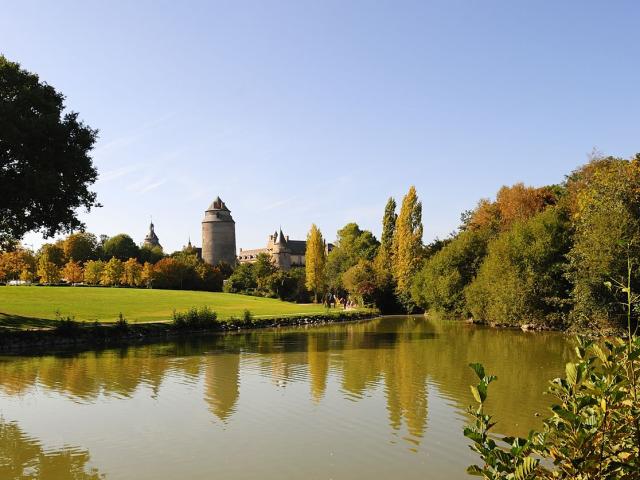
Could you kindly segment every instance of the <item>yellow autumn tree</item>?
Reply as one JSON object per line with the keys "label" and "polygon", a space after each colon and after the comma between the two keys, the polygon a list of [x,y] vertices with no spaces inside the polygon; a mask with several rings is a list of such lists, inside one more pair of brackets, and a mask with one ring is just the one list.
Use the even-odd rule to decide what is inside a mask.
{"label": "yellow autumn tree", "polygon": [[101,284],[107,286],[115,286],[120,284],[124,270],[123,262],[113,256],[104,266],[101,277]]}
{"label": "yellow autumn tree", "polygon": [[122,276],[121,281],[123,285],[132,286],[138,286],[142,284],[142,276],[143,266],[134,258],[129,258],[123,265],[123,272]]}
{"label": "yellow autumn tree", "polygon": [[315,303],[319,301],[320,296],[324,291],[326,283],[325,273],[326,259],[326,246],[321,232],[315,224],[313,224],[308,234],[307,238],[305,259],[306,281],[306,286],[313,294]]}
{"label": "yellow autumn tree", "polygon": [[38,264],[37,273],[40,278],[40,283],[47,284],[54,284],[60,282],[60,269],[57,264],[52,261],[48,252],[43,252],[45,253],[41,254],[38,260]]}
{"label": "yellow autumn tree", "polygon": [[78,283],[82,282],[83,278],[83,271],[79,263],[75,261],[71,260],[63,267],[62,273],[62,277],[69,283]]}
{"label": "yellow autumn tree", "polygon": [[408,192],[403,199],[402,205],[396,222],[393,240],[392,272],[397,284],[398,294],[402,297],[409,297],[412,279],[419,267],[422,259],[422,238],[423,234],[422,215],[422,205],[418,198],[415,187],[411,186]]}

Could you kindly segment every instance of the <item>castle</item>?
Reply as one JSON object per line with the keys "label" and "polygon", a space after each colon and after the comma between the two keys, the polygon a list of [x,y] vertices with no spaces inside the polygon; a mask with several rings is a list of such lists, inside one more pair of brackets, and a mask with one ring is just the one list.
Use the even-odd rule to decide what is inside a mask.
{"label": "castle", "polygon": [[[212,265],[216,265],[223,262],[233,266],[239,263],[252,263],[256,261],[259,254],[264,253],[268,254],[276,266],[283,270],[288,270],[293,267],[300,267],[305,266],[306,240],[292,240],[280,230],[269,236],[266,247],[246,250],[241,248],[237,256],[236,251],[235,223],[227,206],[218,196],[206,210],[202,224],[202,248],[192,247],[190,239],[187,248],[195,252],[205,262]],[[145,245],[152,246],[159,246],[159,239],[155,233],[153,223],[151,223],[149,233],[145,238]],[[334,245],[327,244],[326,248],[329,252]]]}

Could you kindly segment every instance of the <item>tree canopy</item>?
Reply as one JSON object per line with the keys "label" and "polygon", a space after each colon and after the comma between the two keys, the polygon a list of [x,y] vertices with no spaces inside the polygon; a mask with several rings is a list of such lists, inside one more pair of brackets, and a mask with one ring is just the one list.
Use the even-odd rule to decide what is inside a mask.
{"label": "tree canopy", "polygon": [[97,205],[96,194],[88,189],[96,181],[98,174],[89,155],[97,138],[97,130],[92,129],[79,120],[77,112],[65,111],[64,96],[49,85],[41,81],[38,76],[23,69],[17,64],[0,55],[0,193],[0,243],[6,244],[13,239],[21,239],[28,231],[40,231],[47,237],[63,232],[73,231],[83,226],[77,215],[77,209],[84,208],[88,211]]}

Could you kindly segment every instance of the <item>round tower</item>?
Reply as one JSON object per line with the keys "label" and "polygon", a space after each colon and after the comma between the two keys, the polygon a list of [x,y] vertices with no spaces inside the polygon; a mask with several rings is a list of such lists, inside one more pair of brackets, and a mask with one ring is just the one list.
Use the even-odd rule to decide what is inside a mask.
{"label": "round tower", "polygon": [[281,228],[279,234],[276,233],[274,236],[273,248],[272,253],[272,258],[275,265],[279,268],[283,270],[289,270],[291,267],[291,258],[290,251],[288,245],[287,239],[284,235]]}
{"label": "round tower", "polygon": [[236,265],[236,253],[235,224],[230,211],[218,196],[205,212],[204,218],[202,222],[202,259],[207,263],[213,265],[224,262],[232,266]]}

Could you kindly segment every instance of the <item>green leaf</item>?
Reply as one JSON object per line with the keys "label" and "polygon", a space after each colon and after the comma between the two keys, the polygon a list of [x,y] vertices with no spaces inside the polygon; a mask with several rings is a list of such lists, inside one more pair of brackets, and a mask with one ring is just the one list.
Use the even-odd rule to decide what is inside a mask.
{"label": "green leaf", "polygon": [[483,472],[481,468],[479,466],[475,465],[471,465],[466,470],[469,475],[476,476],[483,476]]}
{"label": "green leaf", "polygon": [[483,380],[485,377],[485,373],[483,365],[479,363],[472,363],[468,365],[474,370],[474,371],[480,380]]}

